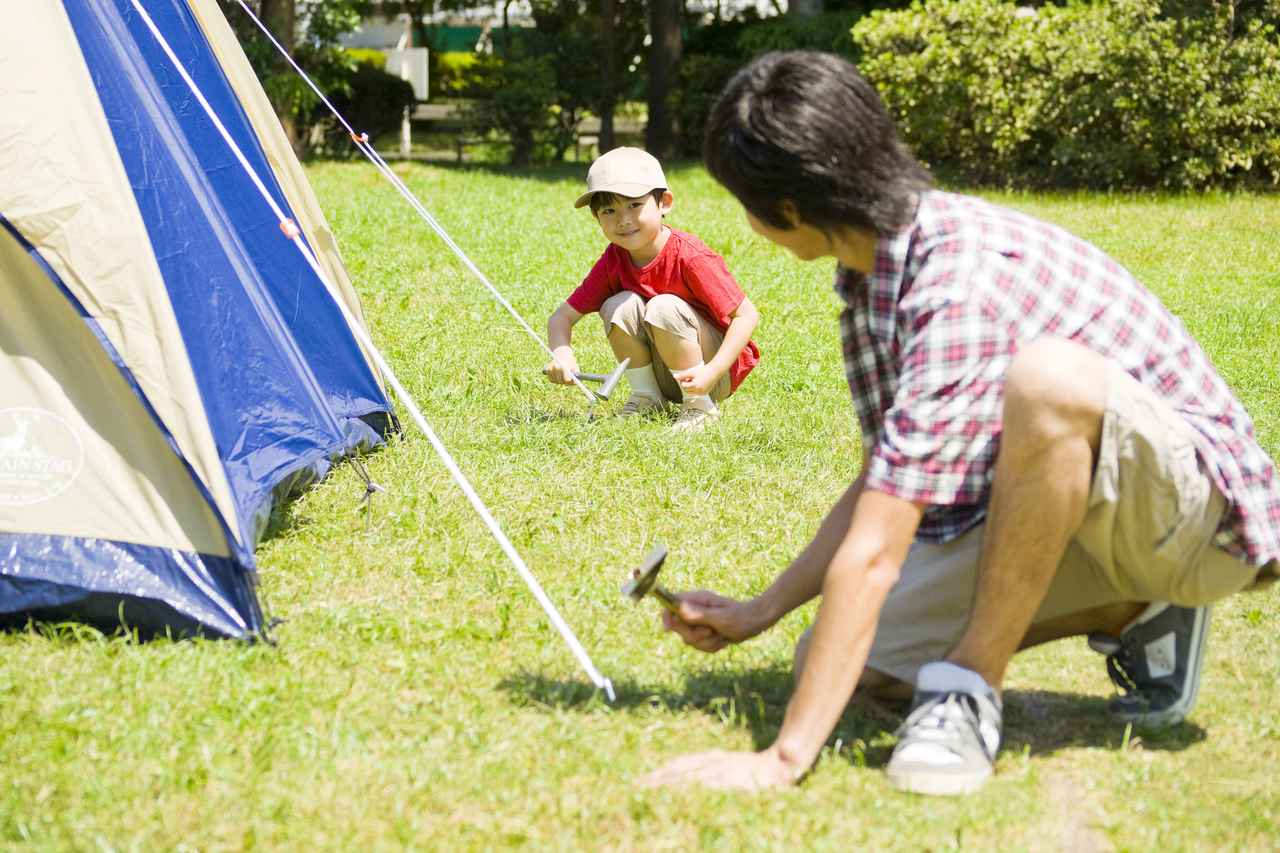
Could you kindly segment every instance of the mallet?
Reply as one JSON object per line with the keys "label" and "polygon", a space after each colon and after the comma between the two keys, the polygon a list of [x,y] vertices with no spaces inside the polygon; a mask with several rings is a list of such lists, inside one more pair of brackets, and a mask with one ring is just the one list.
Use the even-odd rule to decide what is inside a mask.
{"label": "mallet", "polygon": [[621,587],[621,593],[638,602],[648,595],[653,595],[665,608],[674,613],[678,613],[679,605],[673,594],[657,583],[657,577],[668,553],[665,545],[657,544],[647,554],[639,567],[632,570],[628,579]]}
{"label": "mallet", "polygon": [[[594,394],[601,399],[607,400],[628,367],[630,361],[629,357],[623,359],[611,373],[607,374],[578,372],[574,374],[576,378],[582,381],[598,382],[602,384],[599,390],[592,390]],[[544,368],[543,373],[548,374],[549,370]]]}

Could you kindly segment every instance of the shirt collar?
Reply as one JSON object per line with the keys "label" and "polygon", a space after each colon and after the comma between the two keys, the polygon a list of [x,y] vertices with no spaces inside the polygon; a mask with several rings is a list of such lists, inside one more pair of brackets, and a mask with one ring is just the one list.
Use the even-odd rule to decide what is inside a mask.
{"label": "shirt collar", "polygon": [[915,206],[912,219],[906,226],[894,234],[877,240],[874,267],[869,276],[839,264],[837,266],[834,287],[837,296],[846,304],[852,306],[858,289],[864,289],[889,295],[895,305],[904,285],[912,243],[919,230],[918,218],[924,197],[919,197]]}

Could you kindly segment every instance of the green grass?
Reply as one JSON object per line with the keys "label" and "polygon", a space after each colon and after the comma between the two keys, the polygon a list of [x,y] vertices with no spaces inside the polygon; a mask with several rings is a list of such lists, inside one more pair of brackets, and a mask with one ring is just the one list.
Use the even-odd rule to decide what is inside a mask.
{"label": "green grass", "polygon": [[[806,607],[757,640],[709,658],[658,632],[654,606],[634,607],[617,594],[624,571],[655,541],[672,547],[664,578],[676,588],[703,586],[742,596],[760,590],[807,541],[825,510],[856,473],[860,442],[840,363],[830,262],[801,265],[751,235],[736,205],[697,168],[671,169],[678,200],[671,221],[719,249],[761,311],[762,364],[728,405],[719,428],[693,440],[673,438],[660,423],[585,422],[582,398],[541,379],[542,353],[367,165],[323,164],[310,172],[361,294],[373,334],[435,428],[620,695],[611,707],[594,692],[424,438],[412,428],[368,461],[374,477],[390,490],[363,514],[359,479],[349,465],[281,511],[259,554],[264,599],[281,624],[275,646],[212,642],[134,644],[72,629],[0,636],[0,845],[41,849],[624,849],[753,848],[884,849],[1273,849],[1280,834],[1280,593],[1235,597],[1217,608],[1200,702],[1189,723],[1160,735],[1127,732],[1106,719],[1103,661],[1074,639],[1017,658],[1008,684],[1007,741],[994,781],[976,797],[925,800],[892,791],[881,772],[897,720],[876,707],[853,707],[801,787],[762,795],[636,788],[638,777],[686,750],[763,747],[774,737],[790,690],[790,648],[813,612]],[[1280,198],[994,195],[995,199],[1056,222],[1098,243],[1145,280],[1188,324],[1254,415],[1264,448],[1280,453]],[[536,330],[586,271],[604,245],[587,212],[572,209],[580,168],[528,173],[404,165],[397,170]],[[596,319],[581,322],[575,341],[584,370],[608,370],[611,362]]]}

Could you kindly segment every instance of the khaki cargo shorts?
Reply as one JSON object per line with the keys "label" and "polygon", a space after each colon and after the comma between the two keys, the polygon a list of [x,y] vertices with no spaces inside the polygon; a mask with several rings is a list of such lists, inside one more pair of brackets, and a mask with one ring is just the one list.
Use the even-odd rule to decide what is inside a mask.
{"label": "khaki cargo shorts", "polygon": [[[606,337],[615,324],[629,336],[644,341],[649,347],[658,384],[665,398],[678,404],[683,398],[679,385],[663,361],[649,334],[649,327],[657,327],[683,340],[698,342],[702,350],[704,363],[712,360],[723,342],[723,333],[687,302],[672,294],[659,294],[647,302],[636,293],[624,290],[605,301],[600,310]],[[710,396],[717,403],[730,395],[730,379],[727,372],[711,390]]]}
{"label": "khaki cargo shorts", "polygon": [[[1037,624],[1104,605],[1125,602],[1167,601],[1187,607],[1208,604],[1248,587],[1259,572],[1213,545],[1227,502],[1198,462],[1191,427],[1157,396],[1118,367],[1112,366],[1108,378],[1108,402],[1085,521],[1068,547],[1046,597],[1033,620]],[[984,526],[980,526],[943,545],[916,542],[908,553],[900,578],[885,603],[867,667],[911,684],[920,665],[944,657],[964,630],[973,597]]]}

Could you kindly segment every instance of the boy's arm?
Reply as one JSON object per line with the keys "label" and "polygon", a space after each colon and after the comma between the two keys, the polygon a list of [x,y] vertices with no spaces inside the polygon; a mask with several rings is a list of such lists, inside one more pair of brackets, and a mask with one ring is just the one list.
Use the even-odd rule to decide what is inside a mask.
{"label": "boy's arm", "polygon": [[695,395],[709,393],[723,375],[729,371],[749,342],[759,320],[759,312],[749,298],[744,295],[740,303],[729,315],[730,321],[721,344],[712,360],[699,369],[672,372],[674,376],[684,390]]}
{"label": "boy's arm", "polygon": [[547,331],[548,345],[553,354],[553,360],[545,367],[549,380],[558,384],[573,384],[572,374],[579,372],[579,367],[571,346],[572,328],[584,315],[575,309],[566,300],[553,313],[547,323]]}

